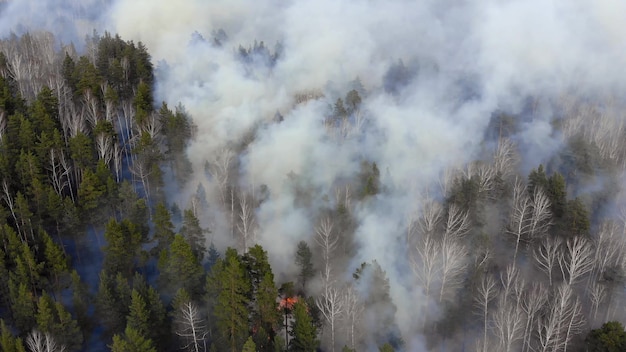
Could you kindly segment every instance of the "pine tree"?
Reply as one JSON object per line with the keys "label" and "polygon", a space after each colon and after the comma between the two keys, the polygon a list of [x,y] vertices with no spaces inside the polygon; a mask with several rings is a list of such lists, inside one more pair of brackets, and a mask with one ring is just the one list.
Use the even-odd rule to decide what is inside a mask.
{"label": "pine tree", "polygon": [[35,299],[32,292],[26,283],[22,282],[15,282],[11,277],[9,280],[9,292],[11,304],[11,311],[14,323],[16,328],[21,331],[30,331],[35,325]]}
{"label": "pine tree", "polygon": [[113,336],[113,342],[110,347],[112,352],[157,352],[153,342],[143,336],[137,331],[129,327],[127,327],[123,335],[119,335],[117,334]]}
{"label": "pine tree", "polygon": [[300,300],[295,303],[293,313],[294,321],[291,333],[292,338],[289,343],[289,351],[300,352],[312,352],[316,351],[320,341],[317,340],[317,330],[309,313],[306,304]]}
{"label": "pine tree", "polygon": [[203,260],[205,252],[206,252],[205,239],[203,234],[203,230],[200,226],[200,222],[194,213],[192,209],[185,209],[183,217],[183,223],[182,227],[180,231],[190,245],[194,254],[198,258],[199,262]]}
{"label": "pine tree", "polygon": [[298,280],[300,281],[303,292],[305,289],[305,285],[308,280],[314,276],[314,270],[312,262],[312,253],[308,245],[305,241],[301,241],[298,243],[295,260],[296,264],[300,269],[298,275]]}
{"label": "pine tree", "polygon": [[160,282],[160,286],[169,291],[173,292],[182,287],[193,296],[196,296],[200,293],[204,271],[197,258],[194,254],[191,247],[185,240],[182,235],[177,234],[174,238],[168,250],[163,250],[159,259],[158,267],[161,274],[159,278]]}
{"label": "pine tree", "polygon": [[49,235],[42,230],[39,237],[43,237],[44,247],[45,264],[49,273],[54,277],[54,285],[55,291],[61,291],[60,280],[60,276],[68,272],[68,260],[67,258],[59,246],[55,243]]}
{"label": "pine tree", "polygon": [[258,286],[255,299],[255,308],[253,312],[253,323],[257,330],[254,336],[257,348],[262,351],[271,351],[275,336],[275,332],[280,324],[282,316],[276,302],[278,295],[278,290],[274,283],[274,278],[271,272],[266,272]]}
{"label": "pine tree", "polygon": [[3,320],[0,319],[0,350],[4,352],[24,352],[26,351],[23,344],[21,338],[13,336],[10,330]]}
{"label": "pine tree", "polygon": [[130,277],[141,258],[142,251],[141,247],[143,238],[142,234],[136,225],[128,220],[123,220],[121,223],[112,218],[106,226],[104,235],[107,243],[102,250],[105,254],[103,267],[106,272],[115,273],[125,273],[126,277]]}
{"label": "pine tree", "polygon": [[171,243],[174,241],[174,225],[172,224],[170,211],[167,208],[163,202],[159,202],[155,208],[153,219],[154,227],[154,240],[157,240],[157,244],[153,249],[153,253],[159,254],[162,250],[170,248]]}
{"label": "pine tree", "polygon": [[249,337],[246,341],[246,342],[243,346],[242,352],[255,352],[257,351],[256,347],[257,349],[256,345],[253,340],[252,337]]}
{"label": "pine tree", "polygon": [[214,268],[210,282],[217,286],[217,300],[214,310],[214,314],[218,331],[224,346],[223,350],[229,350],[233,352],[238,352],[243,344],[248,332],[248,294],[250,291],[250,286],[246,279],[244,270],[235,249],[229,248],[226,252],[224,260],[218,262]]}
{"label": "pine tree", "polygon": [[129,308],[129,314],[127,318],[127,327],[128,327],[136,331],[140,334],[147,337],[151,329],[149,318],[149,313],[147,308],[146,303],[139,293],[134,289],[133,289],[131,293],[131,304]]}

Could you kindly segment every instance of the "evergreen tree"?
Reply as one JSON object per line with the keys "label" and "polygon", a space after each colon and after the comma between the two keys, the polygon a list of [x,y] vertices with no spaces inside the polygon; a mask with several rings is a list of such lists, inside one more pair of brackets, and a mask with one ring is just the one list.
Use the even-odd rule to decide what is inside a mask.
{"label": "evergreen tree", "polygon": [[244,269],[235,250],[230,247],[226,252],[224,259],[220,261],[214,266],[209,286],[209,292],[213,291],[217,291],[217,301],[214,308],[214,315],[216,319],[217,328],[223,344],[223,350],[229,350],[232,352],[238,352],[241,348],[248,333],[248,295],[250,291],[250,286],[246,279]]}
{"label": "evergreen tree", "polygon": [[4,352],[26,352],[23,344],[21,339],[17,337],[14,337],[9,328],[4,321],[0,319],[0,350]]}
{"label": "evergreen tree", "polygon": [[176,234],[168,250],[163,250],[160,256],[158,266],[160,273],[159,278],[161,287],[170,292],[174,292],[180,288],[184,288],[188,292],[194,297],[200,294],[204,271],[197,258],[194,254],[191,247],[185,240],[182,235]]}
{"label": "evergreen tree", "polygon": [[593,352],[620,352],[626,350],[626,333],[622,324],[616,321],[611,321],[602,325],[602,328],[591,330],[585,339],[586,351]]}
{"label": "evergreen tree", "polygon": [[545,172],[543,164],[540,164],[538,168],[531,171],[528,177],[528,192],[531,197],[534,193],[536,188],[539,187],[545,192],[548,192],[548,178]]}
{"label": "evergreen tree", "polygon": [[130,327],[127,327],[123,335],[119,335],[117,334],[113,336],[113,342],[110,347],[112,352],[155,352],[157,351],[154,344],[151,340],[144,337],[139,332],[135,330]]}
{"label": "evergreen tree", "polygon": [[141,295],[134,289],[133,289],[131,293],[131,304],[129,308],[129,314],[127,318],[127,327],[128,327],[136,331],[143,336],[148,336],[151,329],[149,318],[149,313],[147,308],[146,303]]}
{"label": "evergreen tree", "polygon": [[165,203],[159,202],[155,208],[153,219],[154,227],[154,239],[157,243],[152,252],[158,254],[163,250],[169,249],[171,244],[174,240],[174,225],[172,224],[170,211],[166,207]]}
{"label": "evergreen tree", "polygon": [[193,252],[200,262],[203,260],[205,252],[206,252],[205,239],[203,234],[203,230],[200,226],[200,222],[194,213],[192,209],[185,209],[183,216],[183,224],[180,232],[191,246]]}
{"label": "evergreen tree", "polygon": [[125,273],[128,278],[132,275],[136,266],[142,257],[141,255],[142,251],[141,247],[143,238],[141,233],[135,224],[128,220],[124,220],[119,222],[112,218],[106,226],[104,235],[107,242],[102,251],[105,253],[103,267],[106,272],[115,273]]}
{"label": "evergreen tree", "polygon": [[300,268],[298,276],[298,280],[300,281],[303,292],[305,289],[305,285],[308,280],[314,276],[314,270],[312,262],[312,253],[308,245],[305,241],[300,241],[298,244],[295,259],[296,264]]}
{"label": "evergreen tree", "polygon": [[32,293],[24,282],[16,282],[11,278],[9,278],[9,291],[13,321],[16,328],[21,331],[30,331],[35,325],[35,299]]}
{"label": "evergreen tree", "polygon": [[586,236],[589,234],[590,222],[589,215],[587,210],[581,199],[577,197],[573,200],[568,201],[566,208],[567,209],[565,219],[564,218],[566,235],[569,236]]}
{"label": "evergreen tree", "polygon": [[309,313],[306,304],[301,300],[299,300],[295,303],[293,313],[294,321],[291,333],[292,338],[289,343],[289,351],[300,352],[315,352],[319,346],[319,342],[317,339],[317,330]]}
{"label": "evergreen tree", "polygon": [[243,346],[242,352],[256,352],[257,350],[257,348],[251,336],[246,340],[246,342]]}
{"label": "evergreen tree", "polygon": [[39,237],[43,238],[44,246],[45,265],[48,272],[54,279],[54,285],[55,291],[61,291],[60,277],[68,271],[68,259],[59,246],[55,243],[49,235],[42,230]]}
{"label": "evergreen tree", "polygon": [[72,306],[75,313],[78,324],[84,336],[89,336],[93,325],[89,315],[89,309],[92,299],[87,286],[83,281],[82,283],[80,276],[74,269],[70,275],[71,279],[72,301]]}
{"label": "evergreen tree", "polygon": [[555,218],[560,219],[565,215],[567,202],[566,198],[567,196],[566,187],[566,183],[564,177],[560,173],[556,172],[548,179],[547,190],[547,195],[549,196],[551,203],[551,210]]}

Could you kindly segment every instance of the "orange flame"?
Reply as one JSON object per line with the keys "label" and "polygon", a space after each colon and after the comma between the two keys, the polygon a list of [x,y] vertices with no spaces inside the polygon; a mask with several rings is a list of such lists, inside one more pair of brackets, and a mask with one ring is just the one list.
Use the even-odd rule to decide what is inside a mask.
{"label": "orange flame", "polygon": [[287,309],[289,310],[293,309],[293,306],[298,302],[299,298],[296,296],[292,297],[286,297],[280,300],[279,304],[279,308],[283,309]]}

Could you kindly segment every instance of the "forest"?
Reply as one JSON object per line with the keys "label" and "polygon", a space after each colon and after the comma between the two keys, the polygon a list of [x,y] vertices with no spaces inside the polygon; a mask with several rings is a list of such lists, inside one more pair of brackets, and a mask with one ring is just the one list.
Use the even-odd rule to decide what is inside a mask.
{"label": "forest", "polygon": [[[614,60],[621,47],[608,43],[591,65],[575,56],[550,63],[549,51],[541,62],[520,59],[490,66],[492,58],[503,53],[484,37],[471,65],[425,38],[429,51],[407,49],[396,18],[413,19],[421,10],[446,23],[461,26],[456,13],[436,14],[401,0],[363,4],[302,3],[241,9],[236,5],[211,4],[207,10],[182,1],[180,7],[196,9],[209,24],[179,28],[196,17],[155,1],[153,16],[172,9],[167,22],[142,33],[144,24],[125,17],[128,1],[91,2],[110,18],[70,1],[71,14],[51,12],[59,20],[0,30],[0,350],[5,352],[310,351],[503,351],[542,352],[626,351],[626,204],[623,189],[626,166],[626,130],[620,73]],[[235,26],[258,13],[277,13],[286,28],[266,29],[264,21]],[[31,9],[10,1],[0,4],[1,18],[27,15]],[[372,45],[349,29],[377,27],[382,34],[397,34],[398,43],[390,43],[374,31],[367,32]],[[345,37],[321,28],[314,36],[307,25],[329,21],[345,31]],[[447,31],[442,37],[460,47],[470,44]],[[512,20],[527,13],[511,15],[502,8],[498,14]],[[599,70],[595,78],[580,73],[591,67]],[[562,45],[572,53],[579,49],[575,42]],[[610,75],[595,65],[605,59]],[[529,36],[530,50],[542,47]],[[510,75],[508,65],[526,74]],[[406,25],[426,37],[419,25]],[[114,18],[115,26],[101,26]]]}

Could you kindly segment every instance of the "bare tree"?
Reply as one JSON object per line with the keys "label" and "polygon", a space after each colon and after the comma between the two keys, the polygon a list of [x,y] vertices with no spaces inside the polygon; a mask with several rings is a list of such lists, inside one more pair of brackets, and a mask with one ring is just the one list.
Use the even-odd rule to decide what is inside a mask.
{"label": "bare tree", "polygon": [[463,282],[463,274],[467,267],[466,258],[468,253],[465,247],[460,243],[456,241],[444,240],[441,246],[441,254],[442,258],[441,263],[441,284],[439,297],[439,301],[442,302],[446,292],[449,292],[457,288]]}
{"label": "bare tree", "polygon": [[129,168],[132,174],[136,177],[138,177],[142,185],[143,191],[144,194],[148,203],[150,203],[150,192],[149,177],[152,172],[148,164],[147,158],[138,157],[130,166]]}
{"label": "bare tree", "polygon": [[550,287],[553,283],[553,272],[556,266],[559,262],[560,252],[562,241],[559,237],[546,237],[533,252],[535,263],[539,269],[545,273],[548,276]]}
{"label": "bare tree", "polygon": [[508,301],[511,297],[517,301],[519,297],[518,294],[520,290],[517,286],[521,281],[518,280],[519,271],[515,267],[512,263],[505,269],[504,273],[500,272],[500,282],[502,286],[500,304],[506,306],[508,303]]}
{"label": "bare tree", "polygon": [[591,320],[594,321],[596,320],[598,309],[600,305],[603,301],[606,295],[606,288],[604,285],[596,283],[592,283],[590,287],[588,288],[590,301],[591,301],[591,313],[590,311]]}
{"label": "bare tree", "polygon": [[409,246],[413,245],[414,239],[418,240],[425,237],[433,237],[436,231],[438,226],[442,219],[443,209],[442,205],[429,197],[425,197],[421,202],[421,210],[412,212],[408,219],[407,234],[407,243]]}
{"label": "bare tree", "polygon": [[430,236],[420,238],[415,247],[415,253],[411,257],[411,266],[419,282],[423,288],[425,296],[430,297],[431,286],[436,277],[439,275],[441,268],[440,246],[438,242]]}
{"label": "bare tree", "polygon": [[186,344],[182,348],[188,351],[196,352],[205,351],[205,339],[208,334],[208,330],[204,322],[201,318],[201,314],[198,308],[192,301],[182,304],[176,316],[175,322],[177,325],[176,334],[185,340]]}
{"label": "bare tree", "polygon": [[490,302],[497,296],[498,292],[495,281],[491,275],[484,274],[481,279],[474,298],[474,304],[482,318],[483,322],[483,338],[479,346],[479,351],[485,352],[489,351],[487,335],[488,331],[488,315]]}
{"label": "bare tree", "polygon": [[254,209],[251,198],[249,195],[241,193],[239,199],[240,203],[239,212],[239,221],[237,224],[237,228],[241,238],[243,249],[243,253],[247,253],[247,249],[251,241],[255,241],[256,225],[256,221],[254,215]]}
{"label": "bare tree", "polygon": [[623,244],[619,236],[620,231],[617,225],[613,222],[603,222],[600,226],[599,230],[594,239],[595,249],[594,263],[590,280],[597,280],[600,275],[606,271],[609,267],[617,265],[620,261],[621,251]]}
{"label": "bare tree", "polygon": [[506,138],[503,138],[498,141],[498,146],[494,154],[493,159],[493,167],[496,174],[500,176],[500,178],[505,179],[509,178],[513,171],[518,160],[518,156],[516,152],[516,147],[514,143],[510,140]]}
{"label": "bare tree", "polygon": [[[62,172],[61,173],[62,175],[66,175],[66,178],[72,201],[74,202],[76,201],[74,193],[74,187],[72,184],[71,172],[73,167],[72,166],[69,161],[67,157],[66,159],[64,152],[59,154],[59,159],[58,159],[62,168]],[[77,183],[81,180],[77,179],[76,179],[76,183]]]}
{"label": "bare tree", "polygon": [[335,326],[338,320],[344,312],[344,308],[345,304],[343,299],[344,297],[339,290],[333,287],[329,287],[320,297],[316,299],[316,304],[322,315],[330,328],[331,340],[331,351],[335,352]]}
{"label": "bare tree", "polygon": [[123,150],[119,143],[113,143],[113,150],[111,154],[113,163],[113,167],[116,177],[116,181],[119,182],[121,181],[122,173],[122,162]]}
{"label": "bare tree", "polygon": [[559,265],[564,278],[567,280],[568,285],[572,285],[576,282],[583,276],[590,272],[593,268],[593,248],[589,242],[584,238],[580,236],[577,236],[566,241],[565,251],[559,257]]}
{"label": "bare tree", "polygon": [[532,327],[538,323],[539,313],[544,307],[548,300],[548,293],[544,286],[540,283],[533,283],[530,287],[524,294],[520,303],[520,307],[524,312],[526,316],[525,321],[525,325],[523,335],[523,339],[522,352],[525,352],[529,350],[533,331]]}
{"label": "bare tree", "polygon": [[493,317],[494,327],[495,333],[499,340],[498,351],[512,351],[515,343],[515,342],[523,338],[524,319],[523,312],[517,305],[502,304],[496,311]]}
{"label": "bare tree", "polygon": [[85,118],[90,124],[92,131],[95,127],[100,119],[99,102],[97,98],[90,89],[88,89],[83,92],[82,99],[82,114]]}
{"label": "bare tree", "polygon": [[50,163],[48,169],[50,172],[50,177],[53,187],[57,194],[61,195],[63,191],[69,184],[68,177],[69,179],[69,170],[65,169],[62,164],[61,160],[65,158],[62,151],[58,151],[54,148],[51,148],[49,152],[49,161]]}
{"label": "bare tree", "polygon": [[31,352],[62,352],[66,351],[65,346],[58,344],[55,340],[50,333],[43,333],[37,330],[33,330],[27,335],[26,340],[26,344]]}
{"label": "bare tree", "polygon": [[3,135],[4,136],[7,124],[7,116],[6,111],[0,108],[0,143],[3,139]]}
{"label": "bare tree", "polygon": [[332,255],[338,243],[338,239],[333,232],[333,224],[330,219],[324,218],[316,228],[316,233],[317,235],[315,239],[318,244],[322,247],[324,266],[322,273],[325,289],[325,294],[327,294],[332,278],[332,272],[330,263]]}
{"label": "bare tree", "polygon": [[114,146],[115,143],[112,137],[106,133],[103,132],[96,134],[95,139],[96,148],[98,155],[99,159],[103,160],[106,165],[109,165],[114,156],[115,151]]}
{"label": "bare tree", "polygon": [[445,226],[445,231],[443,237],[443,241],[454,240],[460,239],[470,231],[469,213],[464,211],[459,207],[455,205],[451,205],[448,211],[448,215]]}
{"label": "bare tree", "polygon": [[550,208],[551,204],[549,199],[545,193],[540,187],[536,187],[533,193],[531,200],[532,213],[529,222],[529,237],[531,240],[545,235],[552,223],[551,221],[552,215]]}
{"label": "bare tree", "polygon": [[355,349],[355,345],[357,325],[361,318],[365,307],[361,301],[357,291],[356,290],[353,285],[348,285],[343,292],[343,303],[344,301],[343,318],[347,332],[347,339],[350,344],[349,348]]}
{"label": "bare tree", "polygon": [[530,228],[530,221],[532,209],[531,201],[527,195],[527,191],[525,186],[518,178],[514,184],[513,193],[513,207],[509,219],[509,223],[505,232],[515,240],[515,246],[512,264],[515,266],[520,243],[523,241],[527,241]]}
{"label": "bare tree", "polygon": [[571,340],[576,333],[579,333],[584,325],[584,319],[581,313],[582,307],[578,298],[574,296],[570,285],[564,283],[558,286],[554,291],[551,298],[545,308],[543,313],[538,321],[537,332],[539,346],[534,350],[543,351],[566,351]]}
{"label": "bare tree", "polygon": [[[16,207],[15,200],[9,189],[9,184],[5,178],[2,183],[2,198],[8,206],[18,231],[21,235],[22,232],[19,225],[20,223],[17,218],[16,211]],[[22,238],[22,241],[25,241],[25,238]]]}
{"label": "bare tree", "polygon": [[212,159],[206,161],[206,170],[219,187],[220,195],[223,207],[226,208],[227,204],[227,194],[232,166],[234,156],[232,151],[227,148],[223,148],[212,154]]}
{"label": "bare tree", "polygon": [[567,347],[573,336],[580,331],[584,325],[584,318],[581,313],[582,307],[577,297],[574,297],[573,292],[570,285],[560,285],[557,290],[553,303],[558,322],[558,344],[556,350],[562,349],[565,352],[567,351]]}

